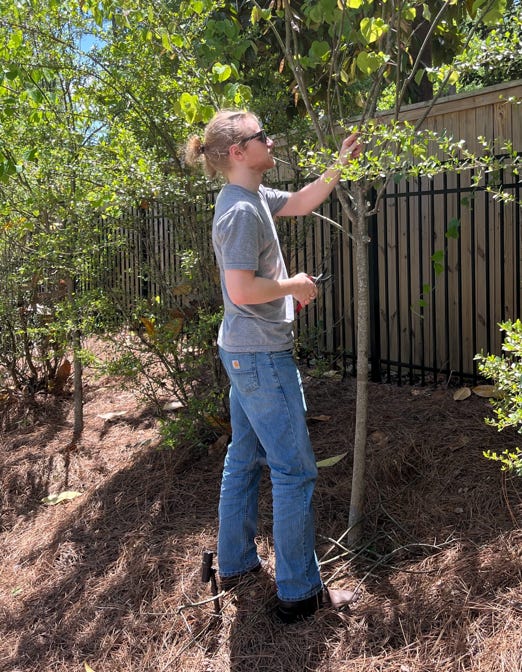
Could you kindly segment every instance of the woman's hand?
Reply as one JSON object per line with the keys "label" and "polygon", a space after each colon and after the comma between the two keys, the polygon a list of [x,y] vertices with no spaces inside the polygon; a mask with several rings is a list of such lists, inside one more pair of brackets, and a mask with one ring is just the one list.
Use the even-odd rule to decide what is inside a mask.
{"label": "woman's hand", "polygon": [[297,274],[291,278],[293,285],[293,290],[292,294],[293,296],[301,306],[308,306],[317,296],[318,290],[316,285],[310,276],[303,272]]}
{"label": "woman's hand", "polygon": [[359,140],[359,133],[351,133],[343,142],[339,154],[339,160],[342,165],[346,165],[349,161],[356,158],[361,154],[363,147]]}

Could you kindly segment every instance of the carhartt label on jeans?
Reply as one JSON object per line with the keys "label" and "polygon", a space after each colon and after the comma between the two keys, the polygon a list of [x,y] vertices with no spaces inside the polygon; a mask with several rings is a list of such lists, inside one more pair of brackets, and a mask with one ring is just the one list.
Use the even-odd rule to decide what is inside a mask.
{"label": "carhartt label on jeans", "polygon": [[237,370],[241,369],[240,368],[240,364],[238,360],[232,360],[232,367]]}

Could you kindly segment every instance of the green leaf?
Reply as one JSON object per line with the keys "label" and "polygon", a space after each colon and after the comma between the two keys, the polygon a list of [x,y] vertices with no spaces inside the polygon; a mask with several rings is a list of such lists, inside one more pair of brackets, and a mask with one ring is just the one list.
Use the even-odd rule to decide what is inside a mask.
{"label": "green leaf", "polygon": [[448,228],[446,234],[445,234],[447,238],[458,239],[459,235],[460,227],[461,224],[459,218],[454,218],[448,223]]}
{"label": "green leaf", "polygon": [[425,73],[425,69],[421,68],[419,68],[416,73],[414,79],[417,85],[421,85],[420,84]]}
{"label": "green leaf", "polygon": [[330,46],[328,42],[322,41],[314,41],[311,46],[309,51],[309,55],[312,61],[316,63],[320,63],[326,61],[330,54]]}
{"label": "green leaf", "polygon": [[22,74],[22,72],[19,68],[14,65],[10,65],[8,70],[4,73],[4,75],[9,81],[13,81],[17,78]]}
{"label": "green leaf", "polygon": [[194,123],[196,119],[198,114],[199,104],[198,96],[190,94],[186,92],[179,97],[178,103],[180,112],[185,118],[189,123]]}
{"label": "green leaf", "polygon": [[308,11],[308,16],[309,20],[313,23],[321,23],[323,18],[323,14],[320,5],[316,4],[311,7],[309,13]]}
{"label": "green leaf", "polygon": [[431,257],[433,264],[435,272],[438,275],[444,271],[444,259],[445,255],[444,250],[437,250]]}
{"label": "green leaf", "polygon": [[227,81],[230,77],[232,72],[231,66],[226,64],[222,64],[218,62],[213,65],[212,70],[213,77],[214,81],[221,82]]}
{"label": "green leaf", "polygon": [[481,18],[482,22],[487,26],[495,26],[501,21],[506,11],[506,0],[497,0],[491,7],[489,0],[474,0],[472,7],[472,15],[475,15],[478,11],[482,11],[486,10],[484,14]]}
{"label": "green leaf", "polygon": [[201,15],[204,10],[204,4],[202,1],[198,0],[192,0],[192,1],[188,3],[190,10],[199,15]]}
{"label": "green leaf", "polygon": [[74,499],[83,494],[82,492],[74,491],[65,491],[55,494],[51,494],[41,499],[41,502],[48,505],[55,505],[65,501],[69,501]]}
{"label": "green leaf", "polygon": [[17,173],[17,167],[15,162],[11,159],[7,159],[3,162],[0,162],[0,181],[4,182],[8,182],[9,178]]}
{"label": "green leaf", "polygon": [[40,89],[36,88],[32,88],[26,91],[29,97],[34,103],[39,105],[43,102],[44,98],[44,97]]}
{"label": "green leaf", "polygon": [[227,84],[225,87],[225,96],[227,100],[234,105],[237,106],[247,105],[250,101],[252,97],[252,92],[250,87],[237,83],[232,84]]}
{"label": "green leaf", "polygon": [[263,9],[256,5],[252,9],[250,20],[253,25],[263,19],[269,21],[271,17],[271,9]]}
{"label": "green leaf", "polygon": [[388,29],[388,24],[386,24],[382,18],[365,17],[360,24],[360,29],[363,36],[367,43],[371,43],[377,41]]}
{"label": "green leaf", "polygon": [[373,52],[361,51],[357,57],[357,66],[364,74],[369,75],[375,72],[383,65],[387,62],[388,58],[383,52]]}
{"label": "green leaf", "polygon": [[349,453],[346,452],[329,458],[327,458],[316,463],[317,468],[329,467],[333,466],[342,460]]}
{"label": "green leaf", "polygon": [[172,48],[169,36],[168,31],[164,30],[162,30],[160,34],[160,37],[162,45],[166,52],[172,52]]}
{"label": "green leaf", "polygon": [[406,7],[404,11],[403,18],[407,21],[414,21],[414,20],[416,16],[416,8],[414,7]]}
{"label": "green leaf", "polygon": [[15,50],[22,45],[23,41],[23,32],[17,29],[12,31],[10,37],[8,44],[8,50]]}

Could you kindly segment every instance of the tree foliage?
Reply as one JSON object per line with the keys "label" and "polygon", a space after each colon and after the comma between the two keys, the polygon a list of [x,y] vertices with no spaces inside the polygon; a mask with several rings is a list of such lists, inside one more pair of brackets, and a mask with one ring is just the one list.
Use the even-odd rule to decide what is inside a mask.
{"label": "tree foliage", "polygon": [[[239,14],[229,3],[201,1],[152,3],[129,0],[121,2],[91,0],[37,3],[32,0],[0,1],[0,140],[0,253],[3,263],[0,309],[4,325],[0,335],[0,382],[29,393],[51,389],[61,362],[72,347],[77,356],[75,370],[82,371],[81,335],[103,331],[115,317],[135,334],[132,346],[128,337],[118,340],[115,348],[121,355],[122,373],[134,372],[144,394],[156,400],[159,381],[167,375],[171,383],[162,394],[176,394],[188,405],[188,392],[202,370],[212,374],[209,384],[212,391],[220,374],[213,365],[213,348],[205,325],[215,320],[217,287],[209,270],[212,264],[206,225],[204,180],[183,171],[182,146],[196,125],[205,123],[217,107],[244,106],[251,101],[251,89],[240,76],[241,62],[247,53],[253,63],[254,43],[242,33]],[[140,270],[144,282],[160,285],[169,299],[132,297],[130,307],[102,279],[110,276],[112,256],[143,237],[145,219],[127,213],[152,211],[161,203],[163,217],[173,213],[186,226],[175,234],[182,245],[175,277],[165,278],[152,252]],[[175,282],[189,284],[195,297],[188,310],[176,293]],[[138,351],[159,366],[147,369],[125,366]],[[180,358],[180,348],[192,352],[192,358]],[[211,414],[208,408],[195,410],[202,417]],[[216,387],[217,407],[223,392]]]}
{"label": "tree foliage", "polygon": [[[480,372],[486,377],[494,382],[497,394],[491,399],[494,411],[494,418],[488,418],[486,422],[496,427],[501,431],[511,427],[522,435],[522,321],[518,320],[505,322],[499,325],[505,336],[502,355],[485,354],[477,355]],[[512,471],[522,477],[522,450],[519,446],[514,452],[507,450],[500,454],[490,451],[484,453],[486,457],[500,463],[504,471]]]}
{"label": "tree foliage", "polygon": [[458,83],[458,88],[463,90],[483,87],[522,78],[522,7],[518,0],[511,0],[504,14],[499,19],[494,26],[485,26],[480,29],[470,42],[466,51],[461,59],[463,71]]}

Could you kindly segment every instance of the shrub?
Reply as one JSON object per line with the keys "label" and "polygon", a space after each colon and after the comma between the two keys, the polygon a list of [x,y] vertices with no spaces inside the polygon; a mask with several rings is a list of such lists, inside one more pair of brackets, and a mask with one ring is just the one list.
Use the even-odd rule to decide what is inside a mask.
{"label": "shrub", "polygon": [[[497,427],[499,431],[509,427],[515,428],[518,433],[522,434],[522,322],[518,318],[515,322],[507,321],[500,324],[500,328],[505,334],[504,342],[502,348],[504,353],[500,356],[479,354],[475,357],[479,362],[479,371],[494,382],[497,390],[497,395],[492,401],[495,417],[486,419],[486,423]],[[522,450],[518,446],[514,451],[506,450],[500,454],[490,451],[485,451],[484,455],[489,459],[500,462],[502,470],[515,472],[518,476],[522,476]]]}

